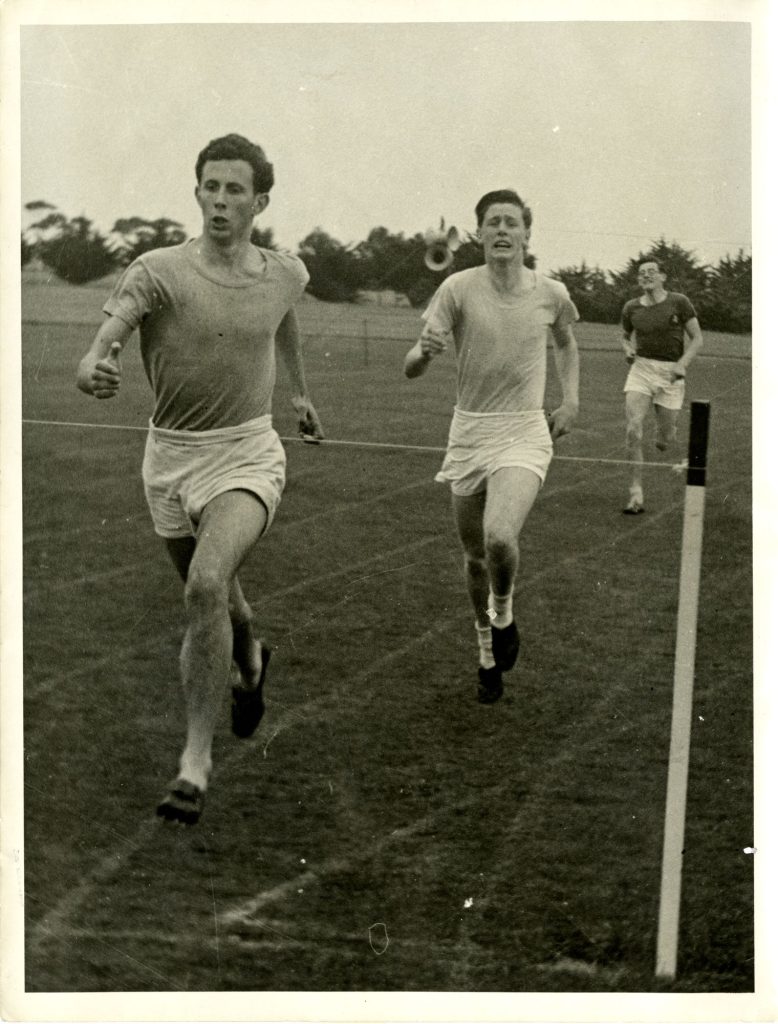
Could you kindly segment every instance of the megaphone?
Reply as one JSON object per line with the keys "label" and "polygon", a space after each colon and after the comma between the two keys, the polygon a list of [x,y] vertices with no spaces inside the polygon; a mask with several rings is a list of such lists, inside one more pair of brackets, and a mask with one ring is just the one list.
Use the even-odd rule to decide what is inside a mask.
{"label": "megaphone", "polygon": [[430,229],[425,233],[425,240],[427,247],[424,259],[425,266],[432,272],[441,272],[449,267],[453,263],[454,254],[461,244],[460,236],[455,226],[451,226],[447,231],[445,227],[445,220],[441,218],[440,226],[438,230]]}

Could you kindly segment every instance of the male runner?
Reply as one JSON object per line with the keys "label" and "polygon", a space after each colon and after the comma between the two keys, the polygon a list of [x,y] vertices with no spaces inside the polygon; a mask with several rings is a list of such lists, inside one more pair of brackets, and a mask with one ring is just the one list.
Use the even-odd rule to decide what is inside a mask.
{"label": "male runner", "polygon": [[[520,638],[513,614],[513,592],[519,564],[519,535],[546,475],[552,455],[552,440],[568,433],[578,412],[579,356],[572,325],[579,317],[564,285],[524,266],[532,222],[531,211],[513,190],[499,190],[485,194],[476,205],[477,233],[484,247],[485,265],[452,274],[439,287],[423,316],[425,323],[420,339],[405,357],[404,372],[413,379],[426,371],[432,359],[446,348],[446,338],[453,337],[458,370],[457,399],[445,459],[436,480],[450,483],[456,528],[464,551],[467,588],[475,613],[479,649],[478,700],[491,704],[503,694],[502,673],[512,668],[518,656]],[[544,409],[548,331],[552,337],[563,396],[562,404],[546,419]]]}
{"label": "male runner", "polygon": [[100,400],[115,397],[121,384],[120,351],[139,327],[142,360],[156,398],[143,463],[144,486],[154,525],[182,579],[187,623],[180,659],[188,725],[178,775],[156,811],[164,818],[193,825],[200,817],[211,768],[212,739],[225,685],[232,679],[232,729],[239,738],[251,737],[263,714],[262,687],[271,650],[255,637],[252,611],[238,582],[237,571],[273,520],[285,482],[285,453],[270,420],[277,344],[293,386],[292,401],[305,434],[322,437],[320,422],[307,393],[295,306],[309,278],[303,263],[295,257],[256,247],[249,242],[254,218],[266,208],[275,174],[262,149],[238,134],[212,140],[197,157],[195,196],[202,213],[202,234],[184,244],[147,253],[129,265],[103,308],[107,315],[78,370],[77,387]]}
{"label": "male runner", "polygon": [[642,485],[643,442],[643,423],[652,403],[656,414],[656,448],[663,452],[676,441],[678,416],[683,404],[686,370],[704,342],[694,307],[685,295],[665,290],[666,275],[656,260],[640,264],[637,278],[644,295],[627,302],[622,311],[623,349],[630,368],[624,388],[626,395],[626,446],[632,465],[628,502],[622,512],[636,516],[644,511],[644,497]]}

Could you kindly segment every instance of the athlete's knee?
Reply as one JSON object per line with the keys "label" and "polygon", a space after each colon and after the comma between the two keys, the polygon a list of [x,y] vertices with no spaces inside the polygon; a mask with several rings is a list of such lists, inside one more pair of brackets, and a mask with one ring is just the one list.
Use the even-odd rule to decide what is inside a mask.
{"label": "athlete's knee", "polygon": [[486,538],[486,550],[489,561],[499,564],[504,564],[514,561],[518,553],[518,539],[498,528],[492,528],[487,531]]}
{"label": "athlete's knee", "polygon": [[626,439],[627,445],[639,444],[643,439],[643,425],[642,418],[636,417],[628,417],[626,427]]}
{"label": "athlete's knee", "polygon": [[193,562],[189,572],[184,591],[185,606],[192,611],[206,612],[214,610],[222,610],[228,607],[229,601],[229,585],[216,570],[197,566]]}
{"label": "athlete's knee", "polygon": [[477,578],[486,573],[486,561],[484,551],[466,550],[464,554],[463,561],[464,568],[466,575],[473,578]]}
{"label": "athlete's knee", "polygon": [[658,423],[658,435],[660,439],[666,442],[674,442],[677,438],[677,423],[673,421],[666,421]]}

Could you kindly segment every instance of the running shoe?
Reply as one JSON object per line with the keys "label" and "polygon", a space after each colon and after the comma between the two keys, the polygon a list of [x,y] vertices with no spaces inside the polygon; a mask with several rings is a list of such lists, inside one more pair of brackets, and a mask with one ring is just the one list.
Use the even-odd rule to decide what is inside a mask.
{"label": "running shoe", "polygon": [[261,667],[259,679],[257,685],[251,689],[239,686],[232,686],[232,698],[231,717],[233,734],[237,737],[243,739],[250,738],[256,730],[265,710],[262,691],[267,667],[271,654],[270,649],[261,644]]}
{"label": "running shoe", "polygon": [[477,694],[478,702],[484,704],[493,704],[502,696],[503,688],[502,673],[496,665],[491,668],[478,667],[478,687]]}
{"label": "running shoe", "polygon": [[159,804],[156,810],[157,815],[168,821],[175,822],[190,826],[197,823],[202,813],[204,802],[204,791],[189,781],[179,778],[172,783],[168,793]]}
{"label": "running shoe", "polygon": [[498,668],[502,671],[508,671],[513,667],[518,657],[520,644],[520,636],[514,620],[509,625],[503,628],[498,628],[493,625],[491,626],[492,646],[492,653]]}
{"label": "running shoe", "polygon": [[637,515],[642,514],[645,510],[641,499],[634,495],[631,496],[627,505],[622,510],[624,514],[631,515]]}

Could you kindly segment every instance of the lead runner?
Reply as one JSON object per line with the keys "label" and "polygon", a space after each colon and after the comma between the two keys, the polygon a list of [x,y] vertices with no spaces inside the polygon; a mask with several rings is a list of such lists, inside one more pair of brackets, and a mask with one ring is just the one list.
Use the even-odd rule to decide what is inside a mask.
{"label": "lead runner", "polygon": [[[455,524],[464,553],[467,589],[475,614],[479,654],[477,697],[481,703],[493,703],[503,694],[503,674],[515,665],[521,642],[513,611],[514,588],[519,566],[519,536],[546,475],[552,456],[552,441],[569,432],[579,409],[579,354],[572,326],[579,316],[565,286],[524,265],[532,226],[532,212],[512,189],[487,192],[476,204],[477,234],[484,248],[485,265],[452,274],[439,287],[423,316],[425,324],[418,341],[405,357],[404,372],[409,379],[422,375],[452,337],[457,361],[457,396],[444,463],[435,480],[451,485]],[[552,337],[563,400],[547,420],[544,411],[548,333]]]}
{"label": "lead runner", "polygon": [[262,689],[270,651],[255,635],[253,613],[242,591],[236,572],[273,521],[285,482],[285,453],[270,419],[277,343],[293,387],[292,399],[303,433],[321,439],[321,424],[306,389],[299,331],[294,307],[309,280],[305,266],[297,257],[255,247],[250,240],[254,217],[266,208],[275,175],[261,147],[234,133],[210,142],[197,157],[195,196],[202,213],[202,235],[183,244],[146,253],[128,267],[103,308],[107,316],[78,368],[77,387],[100,400],[115,397],[122,381],[119,354],[136,327],[140,329],[141,355],[156,398],[142,467],[145,490],[154,525],[183,581],[187,626],[180,657],[187,718],[186,741],[177,776],[156,811],[165,819],[193,824],[200,818],[211,769],[212,739],[225,688],[232,677],[232,729],[239,738],[252,736],[264,712]]}

